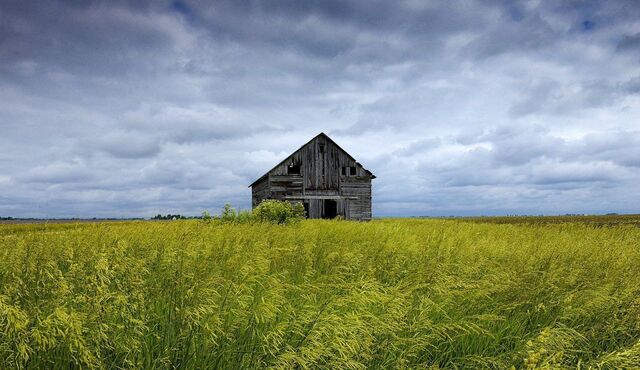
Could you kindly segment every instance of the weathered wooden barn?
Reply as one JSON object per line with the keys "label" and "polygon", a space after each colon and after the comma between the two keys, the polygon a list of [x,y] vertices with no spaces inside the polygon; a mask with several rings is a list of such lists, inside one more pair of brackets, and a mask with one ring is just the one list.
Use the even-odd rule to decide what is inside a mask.
{"label": "weathered wooden barn", "polygon": [[287,200],[293,202],[302,202],[308,218],[333,218],[339,216],[353,220],[370,220],[372,216],[372,180],[376,177],[324,133],[320,133],[250,185],[252,189],[252,206],[255,207],[265,199]]}

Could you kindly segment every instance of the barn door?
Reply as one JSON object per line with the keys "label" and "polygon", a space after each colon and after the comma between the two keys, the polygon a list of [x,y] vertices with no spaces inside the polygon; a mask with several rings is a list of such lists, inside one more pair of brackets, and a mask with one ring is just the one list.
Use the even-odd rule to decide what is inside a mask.
{"label": "barn door", "polygon": [[337,215],[337,201],[332,199],[327,199],[323,200],[323,209],[322,218],[327,219],[332,219],[336,217]]}

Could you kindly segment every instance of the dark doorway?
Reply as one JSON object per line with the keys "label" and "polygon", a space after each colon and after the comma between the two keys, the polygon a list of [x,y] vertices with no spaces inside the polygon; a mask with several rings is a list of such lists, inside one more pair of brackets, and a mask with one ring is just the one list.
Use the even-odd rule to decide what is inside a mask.
{"label": "dark doorway", "polygon": [[309,218],[310,214],[309,216],[309,203],[310,202],[307,201],[303,202],[303,203],[305,214],[305,218]]}
{"label": "dark doorway", "polygon": [[322,218],[327,219],[332,219],[336,217],[337,215],[337,202],[338,201],[334,200],[325,199],[323,202],[323,211]]}

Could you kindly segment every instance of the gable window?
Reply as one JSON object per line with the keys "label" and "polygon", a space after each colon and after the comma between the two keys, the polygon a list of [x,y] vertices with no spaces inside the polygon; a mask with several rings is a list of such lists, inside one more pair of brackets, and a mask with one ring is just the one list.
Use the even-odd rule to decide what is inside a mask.
{"label": "gable window", "polygon": [[319,144],[319,151],[320,153],[324,153],[325,151],[325,145],[323,144]]}
{"label": "gable window", "polygon": [[299,163],[295,163],[291,162],[287,168],[287,173],[290,175],[300,175],[301,173],[301,167]]}
{"label": "gable window", "polygon": [[341,174],[344,176],[356,176],[357,174],[357,170],[355,166],[349,166],[345,167],[341,167]]}

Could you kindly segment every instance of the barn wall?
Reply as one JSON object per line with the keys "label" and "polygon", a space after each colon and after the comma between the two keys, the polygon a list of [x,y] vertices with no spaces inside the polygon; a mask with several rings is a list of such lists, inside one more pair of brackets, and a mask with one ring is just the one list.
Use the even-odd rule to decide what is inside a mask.
{"label": "barn wall", "polygon": [[265,177],[256,183],[252,187],[252,207],[254,208],[261,202],[266,199],[270,198],[269,180],[269,176],[265,176]]}
{"label": "barn wall", "polygon": [[[282,163],[269,173],[274,176],[282,176],[288,174],[288,168],[291,163],[299,163],[301,166],[301,171],[305,190],[338,190],[341,173],[341,167],[356,167],[356,176],[367,176],[365,169],[345,152],[325,137],[319,136],[302,148],[294,153]],[[320,152],[320,147],[324,145],[324,153]]]}
{"label": "barn wall", "polygon": [[370,220],[372,216],[371,211],[371,179],[367,177],[343,177],[340,186],[340,194],[347,199],[346,214],[346,218],[358,220]]}
{"label": "barn wall", "polygon": [[303,180],[302,176],[298,175],[285,175],[279,176],[273,175],[275,176],[270,176],[270,185],[271,197],[274,199],[283,200],[285,196],[299,196],[303,195]]}
{"label": "barn wall", "polygon": [[316,219],[322,217],[322,201],[320,200],[314,199],[310,199],[309,201],[308,199],[309,207],[309,213],[306,217]]}

